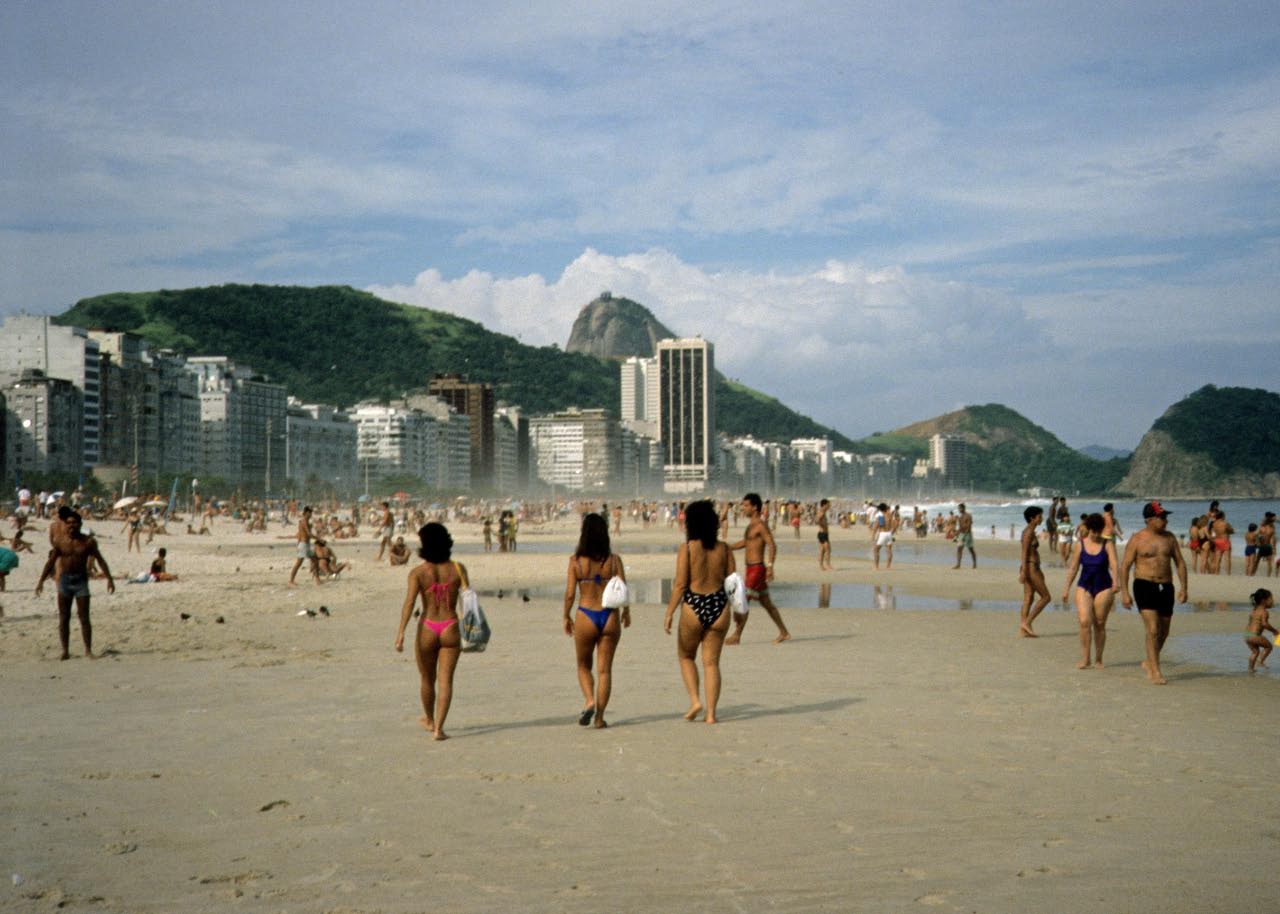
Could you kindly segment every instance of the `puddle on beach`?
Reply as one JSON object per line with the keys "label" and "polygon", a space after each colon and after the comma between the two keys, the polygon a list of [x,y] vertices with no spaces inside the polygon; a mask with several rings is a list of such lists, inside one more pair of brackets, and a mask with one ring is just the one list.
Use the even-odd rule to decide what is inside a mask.
{"label": "puddle on beach", "polygon": [[[1206,666],[1225,673],[1247,673],[1249,650],[1243,641],[1243,624],[1241,633],[1222,634],[1199,633],[1180,636],[1176,634],[1171,635],[1165,648],[1165,653],[1178,660]],[[1276,675],[1270,666],[1258,668],[1258,675]]]}

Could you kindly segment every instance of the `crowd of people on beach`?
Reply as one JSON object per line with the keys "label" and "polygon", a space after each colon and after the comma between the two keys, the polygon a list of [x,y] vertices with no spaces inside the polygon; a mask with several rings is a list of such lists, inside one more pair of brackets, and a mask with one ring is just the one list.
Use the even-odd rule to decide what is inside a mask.
{"label": "crowd of people on beach", "polygon": [[[893,545],[905,522],[901,507],[873,501],[837,507],[830,501],[764,500],[754,492],[738,500],[675,502],[526,502],[462,499],[448,505],[331,502],[320,510],[292,501],[203,501],[194,493],[189,509],[202,520],[198,535],[212,535],[215,517],[232,520],[249,533],[267,533],[271,524],[291,527],[297,553],[287,581],[291,588],[304,564],[316,585],[337,580],[352,563],[338,559],[332,541],[358,539],[362,526],[373,529],[378,548],[374,561],[406,567],[412,553],[405,540],[416,529],[421,563],[411,568],[395,648],[402,651],[410,619],[418,618],[412,642],[421,680],[422,725],[441,740],[452,697],[452,682],[461,649],[457,610],[459,594],[470,587],[465,566],[452,560],[452,539],[445,523],[480,524],[485,551],[507,552],[517,551],[519,524],[581,516],[580,538],[567,568],[562,628],[572,640],[583,703],[578,722],[605,729],[614,659],[623,628],[631,626],[630,606],[604,606],[605,593],[614,578],[625,584],[625,564],[612,547],[610,530],[619,535],[625,517],[645,528],[659,523],[682,532],[663,628],[675,638],[680,675],[690,696],[686,719],[714,723],[721,689],[720,657],[723,647],[740,643],[752,601],[760,604],[777,628],[776,644],[792,637],[769,593],[778,547],[773,531],[790,527],[797,538],[803,525],[816,527],[819,570],[831,572],[831,530],[866,527],[872,569],[893,568]],[[1103,667],[1108,619],[1118,594],[1126,609],[1136,605],[1146,633],[1143,669],[1152,684],[1164,684],[1160,662],[1176,603],[1186,603],[1188,573],[1231,574],[1231,527],[1218,501],[1192,520],[1187,538],[1191,561],[1184,560],[1179,538],[1168,530],[1170,512],[1155,500],[1142,506],[1143,528],[1124,540],[1111,503],[1073,519],[1065,497],[1055,497],[1049,507],[1027,506],[1020,541],[1018,579],[1024,589],[1017,634],[1035,639],[1034,621],[1053,600],[1039,555],[1042,542],[1067,570],[1060,601],[1074,604],[1079,621],[1080,670]],[[112,593],[116,584],[94,537],[85,532],[83,515],[59,497],[22,500],[12,518],[11,550],[0,546],[0,592],[19,552],[35,552],[23,535],[32,519],[48,519],[49,552],[35,591],[51,579],[56,582],[62,660],[69,657],[70,615],[74,605],[87,657],[93,657],[89,579],[101,576]],[[954,569],[977,567],[972,514],[961,504],[945,516],[914,508],[905,523],[918,539],[937,532],[956,546]],[[123,521],[127,554],[167,532],[168,511],[156,518],[136,504],[121,505],[107,516]],[[1275,574],[1275,513],[1269,512],[1246,533],[1245,574]],[[1270,590],[1256,589],[1245,634],[1251,673],[1271,652]],[[167,549],[159,548],[147,572],[129,581],[160,583],[179,580],[167,567]],[[742,538],[730,543],[729,530],[743,524]],[[736,552],[743,552],[744,568],[738,575]]]}

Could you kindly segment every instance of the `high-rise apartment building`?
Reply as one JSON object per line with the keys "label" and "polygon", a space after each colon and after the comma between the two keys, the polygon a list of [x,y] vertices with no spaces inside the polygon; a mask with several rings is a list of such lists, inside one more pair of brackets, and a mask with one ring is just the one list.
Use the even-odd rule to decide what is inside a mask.
{"label": "high-rise apartment building", "polygon": [[100,361],[98,344],[84,329],[55,325],[49,316],[18,314],[8,316],[0,330],[0,375],[19,376],[24,369],[38,369],[45,377],[67,380],[82,392],[83,453],[81,460],[82,467],[99,463],[100,405]]}
{"label": "high-rise apartment building", "polygon": [[963,488],[969,486],[968,449],[968,442],[958,437],[936,434],[930,438],[930,467],[938,471],[943,486],[947,488]]}
{"label": "high-rise apartment building", "polygon": [[621,460],[619,426],[604,409],[570,409],[554,414],[529,419],[530,436],[538,480],[543,484],[577,492],[608,493],[620,483]]}
{"label": "high-rise apartment building", "polygon": [[357,489],[360,484],[357,457],[357,429],[346,412],[327,405],[303,403],[295,398],[289,397],[286,418],[286,476],[297,489],[311,483],[333,488],[341,492]]}
{"label": "high-rise apartment building", "polygon": [[657,437],[658,383],[657,358],[629,357],[620,364],[620,387],[621,393],[620,418],[624,426],[638,434],[652,438]]}
{"label": "high-rise apartment building", "polygon": [[256,493],[279,491],[286,479],[287,396],[284,386],[272,383],[249,368],[222,356],[201,356],[188,359],[185,366],[197,379],[201,413],[199,470],[202,475],[218,477]]}
{"label": "high-rise apartment building", "polygon": [[662,442],[664,483],[668,492],[695,492],[703,490],[711,480],[717,462],[714,365],[714,346],[701,338],[663,339],[657,343],[658,380],[658,439]]}
{"label": "high-rise apartment building", "polygon": [[433,396],[419,394],[385,405],[374,403],[359,403],[351,415],[357,427],[359,472],[371,485],[390,476],[415,476],[436,492],[467,492],[470,486],[471,448],[470,419]]}
{"label": "high-rise apartment building", "polygon": [[0,410],[0,419],[7,427],[4,435],[8,457],[3,462],[12,470],[46,473],[77,473],[83,469],[83,395],[78,387],[67,380],[48,377],[40,369],[23,369],[15,379],[11,374],[3,385],[4,410]]}
{"label": "high-rise apartment building", "polygon": [[428,381],[427,392],[441,399],[459,414],[467,416],[470,420],[470,485],[477,491],[487,492],[492,490],[494,478],[494,428],[495,398],[493,385],[484,383],[473,383],[458,374],[440,374]]}

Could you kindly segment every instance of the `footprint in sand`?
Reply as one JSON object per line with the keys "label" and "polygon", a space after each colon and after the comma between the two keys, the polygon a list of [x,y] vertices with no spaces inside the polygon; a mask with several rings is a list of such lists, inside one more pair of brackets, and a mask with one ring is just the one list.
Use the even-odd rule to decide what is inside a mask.
{"label": "footprint in sand", "polygon": [[933,892],[921,896],[914,899],[917,903],[928,906],[938,906],[946,903],[948,896],[953,893],[947,892]]}

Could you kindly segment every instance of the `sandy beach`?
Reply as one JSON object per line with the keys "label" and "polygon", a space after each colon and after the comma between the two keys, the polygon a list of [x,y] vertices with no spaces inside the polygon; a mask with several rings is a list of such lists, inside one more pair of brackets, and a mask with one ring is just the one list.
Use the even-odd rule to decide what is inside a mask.
{"label": "sandy beach", "polygon": [[[0,764],[0,910],[107,912],[607,912],[614,911],[1273,912],[1280,909],[1280,804],[1273,781],[1277,673],[1245,674],[1244,613],[1226,610],[1267,579],[1191,577],[1191,597],[1207,610],[1176,614],[1161,688],[1141,675],[1142,627],[1136,613],[1117,609],[1110,622],[1106,669],[1077,671],[1076,613],[1054,606],[1037,621],[1038,640],[1016,638],[1019,590],[1012,544],[978,541],[979,569],[950,570],[953,552],[941,538],[904,542],[892,571],[870,569],[865,530],[832,530],[836,571],[819,573],[813,534],[780,536],[776,584],[892,585],[892,604],[780,606],[795,640],[777,646],[768,616],[754,611],[742,645],[725,649],[720,725],[683,722],[686,698],[657,597],[635,606],[615,664],[609,730],[580,729],[572,647],[560,628],[560,591],[577,524],[523,528],[519,554],[482,554],[475,525],[452,530],[495,632],[488,652],[462,657],[444,744],[418,729],[418,678],[411,654],[392,651],[406,571],[375,564],[371,537],[335,544],[355,567],[335,583],[284,587],[294,552],[285,528],[251,536],[222,521],[213,537],[162,537],[177,584],[125,585],[150,556],[126,558],[118,525],[103,524],[102,548],[120,582],[115,596],[94,582],[95,662],[85,661],[74,621],[71,662],[59,663],[53,592],[31,593],[40,564],[28,554],[0,597],[0,698],[4,735]],[[640,593],[658,593],[673,570],[677,530],[628,527],[613,541]],[[1198,663],[1179,652],[1179,638],[1236,639],[1234,668]],[[916,607],[937,599],[1007,602],[1007,611]],[[1050,563],[1045,573],[1056,600],[1064,570]]]}

